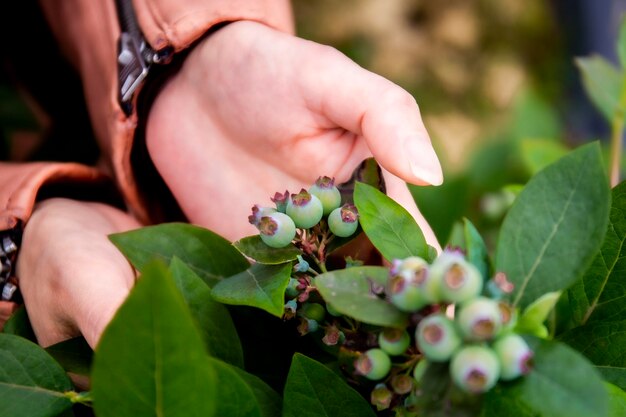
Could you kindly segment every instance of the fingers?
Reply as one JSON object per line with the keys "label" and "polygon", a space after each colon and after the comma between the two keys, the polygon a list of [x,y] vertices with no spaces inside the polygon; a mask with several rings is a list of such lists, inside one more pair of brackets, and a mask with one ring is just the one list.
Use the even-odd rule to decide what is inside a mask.
{"label": "fingers", "polygon": [[314,96],[310,103],[336,124],[365,138],[370,151],[379,163],[390,172],[409,183],[420,185],[438,185],[442,183],[443,177],[440,164],[422,120],[418,106],[413,97],[403,89],[382,77],[365,70],[334,49],[318,45],[314,54],[316,60],[307,60],[308,68],[303,77],[304,87]]}
{"label": "fingers", "polygon": [[49,199],[38,204],[25,228],[20,255],[17,264],[17,274],[20,278],[20,287],[28,314],[39,343],[44,347],[81,334],[91,346],[95,347],[102,332],[134,284],[135,276],[134,271],[126,259],[110,241],[107,235],[140,226],[131,217],[119,210],[103,204],[81,202],[64,199]]}

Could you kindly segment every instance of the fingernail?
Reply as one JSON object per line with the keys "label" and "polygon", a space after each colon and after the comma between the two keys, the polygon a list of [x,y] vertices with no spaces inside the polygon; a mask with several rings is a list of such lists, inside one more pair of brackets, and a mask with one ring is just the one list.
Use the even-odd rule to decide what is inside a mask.
{"label": "fingernail", "polygon": [[412,173],[419,179],[424,182],[431,185],[441,185],[443,181],[443,175],[441,165],[432,145],[427,137],[417,135],[408,137],[404,142],[404,146],[407,158],[411,168]]}

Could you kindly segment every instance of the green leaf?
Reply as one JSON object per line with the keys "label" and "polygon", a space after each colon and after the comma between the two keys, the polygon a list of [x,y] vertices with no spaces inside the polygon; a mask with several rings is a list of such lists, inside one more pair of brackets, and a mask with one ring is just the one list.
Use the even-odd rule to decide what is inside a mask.
{"label": "green leaf", "polygon": [[255,264],[245,271],[219,282],[213,289],[211,293],[214,299],[225,304],[250,306],[262,309],[277,317],[282,317],[284,310],[284,296],[289,280],[292,268],[290,263],[274,265]]}
{"label": "green leaf", "polygon": [[607,380],[623,388],[626,388],[626,356],[623,355],[626,350],[626,321],[621,321],[617,322],[593,322],[570,330],[560,335],[559,340],[571,346],[588,358],[591,362],[595,364]]}
{"label": "green leaf", "polygon": [[620,388],[614,385],[609,383],[605,383],[605,386],[608,392],[609,398],[609,417],[622,417],[626,415],[626,392]]}
{"label": "green leaf", "polygon": [[302,252],[292,244],[289,245],[283,248],[273,248],[265,244],[258,234],[253,236],[245,237],[233,243],[234,246],[243,254],[261,264],[281,264],[295,260]]}
{"label": "green leaf", "polygon": [[569,150],[566,146],[553,140],[545,139],[524,139],[520,141],[521,155],[523,160],[531,175],[533,175],[542,170],[542,169],[555,162],[567,154]]}
{"label": "green leaf", "polygon": [[605,59],[599,56],[592,56],[594,57],[580,58],[576,59],[576,63],[582,74],[582,80],[587,94],[593,103],[600,111],[610,124],[615,114],[620,108],[620,97],[623,85],[623,78],[617,68]]}
{"label": "green leaf", "polygon": [[464,230],[466,246],[466,254],[467,258],[482,274],[485,279],[489,279],[491,270],[491,262],[489,256],[487,247],[484,241],[478,231],[468,218],[464,218],[463,225],[464,223]]}
{"label": "green leaf", "polygon": [[64,393],[73,390],[73,386],[64,370],[45,350],[38,345],[21,337],[8,334],[0,334],[0,415],[15,417],[34,417],[55,416],[71,408],[72,404],[68,397]]}
{"label": "green leaf", "polygon": [[146,264],[156,258],[161,259],[168,265],[173,256],[177,256],[191,268],[210,286],[225,277],[233,275],[242,271],[249,267],[249,262],[224,238],[206,229],[194,225],[182,223],[165,223],[116,234],[112,234],[108,237],[122,252],[138,270],[142,271]]}
{"label": "green leaf", "polygon": [[609,382],[621,388],[622,389],[626,390],[626,368],[616,368],[609,366],[596,366],[596,368],[601,374],[604,377],[605,381]]}
{"label": "green leaf", "polygon": [[597,321],[617,321],[626,319],[626,292],[624,288],[624,276],[626,272],[626,182],[622,182],[612,190],[612,204],[609,223],[602,247],[583,277],[584,278],[575,284],[569,291],[569,299],[575,324]]}
{"label": "green leaf", "polygon": [[541,341],[531,345],[535,353],[533,371],[522,380],[522,394],[527,403],[532,403],[532,407],[546,417],[552,416],[559,417],[565,416],[572,417],[576,416],[585,417],[591,416],[600,417],[607,415],[608,399],[603,380],[597,371],[580,353],[570,348],[565,344],[551,341]]}
{"label": "green leaf", "polygon": [[78,375],[89,376],[93,355],[93,350],[82,336],[80,336],[49,346],[45,349],[67,372],[71,372]]}
{"label": "green leaf", "polygon": [[355,183],[354,201],[359,213],[359,221],[364,231],[373,244],[387,260],[400,259],[412,256],[428,257],[428,246],[421,230],[412,216],[402,206],[386,195],[373,187],[362,183]]}
{"label": "green leaf", "polygon": [[170,264],[170,268],[175,284],[181,292],[189,308],[201,331],[207,350],[211,355],[235,366],[243,367],[244,362],[242,349],[236,329],[229,312],[224,305],[213,300],[210,289],[197,274],[181,260],[174,256]]}
{"label": "green leaf", "polygon": [[[215,416],[241,417],[262,417],[261,411],[254,392],[233,366],[214,358],[208,357],[209,361],[216,372],[217,380],[217,396]],[[191,414],[200,416],[203,414]]]}
{"label": "green leaf", "polygon": [[95,412],[98,417],[121,417],[154,416],[165,417],[198,415],[213,416],[218,399],[216,387],[216,371],[208,360],[202,339],[185,304],[165,266],[157,261],[144,266],[142,274],[127,298],[105,330],[96,349],[92,369],[92,390]]}
{"label": "green leaf", "polygon": [[240,378],[242,378],[251,390],[259,407],[262,417],[272,417],[279,416],[282,408],[282,397],[260,378],[250,373],[244,371],[238,368],[232,367],[232,369],[237,372]]}
{"label": "green leaf", "polygon": [[543,325],[549,314],[554,308],[558,301],[562,293],[562,291],[550,292],[543,295],[526,307],[520,317],[515,330],[520,333],[524,333],[537,334],[542,332],[545,327]]}
{"label": "green leaf", "polygon": [[[567,416],[572,417],[608,417],[608,396],[604,384],[597,370],[579,353],[562,343],[551,341],[533,339],[530,344],[534,352],[534,368],[528,375],[509,384],[501,385],[488,395],[484,407],[501,407],[502,402],[510,404],[514,407],[512,415],[516,415],[517,410],[523,416],[559,417]],[[483,416],[496,416],[495,412],[483,412]],[[492,396],[501,397],[498,399],[488,398]]]}
{"label": "green leaf", "polygon": [[499,387],[497,386],[486,394],[484,399],[482,412],[479,417],[500,417],[504,416],[525,417],[543,417],[539,413],[534,410],[526,403],[522,399],[519,395],[511,395],[511,392],[505,392]]}
{"label": "green leaf", "polygon": [[6,322],[2,331],[4,333],[20,336],[31,341],[36,343],[37,341],[36,337],[33,330],[26,310],[24,305],[21,305],[9,318]]}
{"label": "green leaf", "polygon": [[608,184],[598,142],[594,142],[580,147],[543,170],[530,180],[505,217],[501,228],[497,246],[496,270],[504,272],[515,287],[512,295],[514,304],[523,308],[545,293],[565,289],[579,279],[599,248],[606,230],[610,197]]}
{"label": "green leaf", "polygon": [[293,358],[283,395],[284,401],[282,417],[334,417],[338,416],[347,417],[360,417],[375,416],[373,409],[363,397],[352,388],[340,377],[320,363],[301,354],[296,353]]}
{"label": "green leaf", "polygon": [[385,299],[379,297],[372,291],[373,287],[384,288],[387,284],[389,273],[388,268],[371,266],[362,266],[328,272],[315,277],[315,285],[325,301],[330,304],[340,313],[366,323],[383,326],[394,327],[401,327],[407,324],[407,315],[399,310]]}
{"label": "green leaf", "polygon": [[473,264],[481,273],[485,280],[490,278],[492,267],[491,262],[485,242],[478,231],[469,219],[463,217],[463,222],[455,225],[448,245],[452,247],[458,248],[465,252],[467,260]]}

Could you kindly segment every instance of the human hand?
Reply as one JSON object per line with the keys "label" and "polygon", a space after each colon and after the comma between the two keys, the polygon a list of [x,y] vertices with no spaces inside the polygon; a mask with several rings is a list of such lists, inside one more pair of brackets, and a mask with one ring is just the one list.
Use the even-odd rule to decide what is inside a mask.
{"label": "human hand", "polygon": [[91,347],[95,347],[102,332],[126,297],[135,282],[135,271],[121,253],[107,238],[109,234],[139,227],[138,223],[125,213],[105,204],[84,202],[55,198],[38,203],[25,228],[16,271],[27,312],[38,342],[44,347],[82,334]]}
{"label": "human hand", "polygon": [[191,51],[178,74],[168,82],[155,101],[149,115],[146,140],[150,154],[157,168],[191,222],[202,225],[232,240],[258,232],[246,220],[253,203],[270,202],[269,197],[288,188],[292,193],[309,186],[321,175],[335,177],[338,184],[347,180],[362,160],[373,155],[384,170],[388,194],[411,212],[420,225],[431,245],[440,248],[436,238],[419,212],[405,183],[439,185],[442,181],[441,168],[413,97],[397,85],[360,67],[335,49],[279,32],[259,23],[242,21],[229,24],[204,40]]}

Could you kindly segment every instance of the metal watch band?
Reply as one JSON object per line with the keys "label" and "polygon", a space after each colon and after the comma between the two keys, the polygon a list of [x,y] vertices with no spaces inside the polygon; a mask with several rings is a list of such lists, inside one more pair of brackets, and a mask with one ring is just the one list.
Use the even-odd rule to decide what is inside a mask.
{"label": "metal watch band", "polygon": [[15,264],[19,250],[19,246],[21,242],[22,228],[20,224],[12,229],[0,231],[0,263],[1,267],[0,274],[0,299],[6,301],[10,300],[15,301],[19,295],[17,279],[15,275]]}
{"label": "metal watch band", "polygon": [[135,93],[145,80],[152,64],[166,64],[171,61],[173,54],[173,48],[168,47],[158,51],[153,50],[146,42],[139,28],[134,11],[131,0],[117,0],[116,4],[121,33],[118,43],[117,63],[118,67],[118,99],[121,107],[127,116],[131,114],[133,110],[132,100]]}

